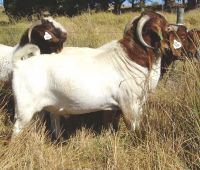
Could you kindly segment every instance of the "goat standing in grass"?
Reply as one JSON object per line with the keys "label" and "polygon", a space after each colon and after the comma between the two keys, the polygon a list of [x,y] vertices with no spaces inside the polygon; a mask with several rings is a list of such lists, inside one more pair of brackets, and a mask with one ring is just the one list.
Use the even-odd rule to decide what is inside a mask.
{"label": "goat standing in grass", "polygon": [[[66,40],[67,35],[66,31],[63,26],[50,17],[46,17],[42,19],[35,22],[25,31],[20,40],[18,44],[13,47],[4,45],[0,45],[0,81],[5,85],[1,88],[5,89],[1,92],[0,96],[2,100],[6,100],[7,104],[3,103],[10,115],[12,122],[14,115],[13,111],[14,105],[13,98],[12,94],[7,94],[9,90],[7,89],[11,89],[11,80],[13,68],[13,62],[15,62],[19,60],[24,60],[33,56],[41,53],[42,54],[58,53],[63,50],[63,45]],[[13,53],[15,53],[15,58],[13,58]],[[22,50],[24,46],[26,50]],[[37,46],[33,46],[34,43]]]}
{"label": "goat standing in grass", "polygon": [[[182,44],[178,47],[174,44],[176,38],[171,32],[171,27],[163,16],[157,13],[151,12],[143,12],[139,18],[134,21],[135,23],[122,39],[113,44],[111,49],[94,49],[70,51],[58,54],[42,55],[36,56],[23,61],[18,61],[14,63],[13,76],[13,88],[16,107],[16,121],[14,126],[13,137],[17,135],[30,121],[35,113],[44,109],[56,114],[82,114],[102,110],[122,110],[124,120],[128,128],[134,131],[139,125],[140,118],[142,111],[142,107],[148,96],[148,91],[156,88],[160,76],[161,62],[162,56],[168,51],[176,52],[178,58],[182,56],[181,50]],[[173,49],[170,45],[172,39]]]}

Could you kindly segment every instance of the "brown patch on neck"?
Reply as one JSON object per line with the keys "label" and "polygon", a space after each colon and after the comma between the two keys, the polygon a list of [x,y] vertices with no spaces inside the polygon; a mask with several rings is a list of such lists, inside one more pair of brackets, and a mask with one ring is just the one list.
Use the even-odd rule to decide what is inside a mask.
{"label": "brown patch on neck", "polygon": [[[155,55],[152,49],[148,49],[142,46],[139,41],[138,41],[136,36],[133,35],[134,31],[135,33],[135,28],[134,28],[130,30],[129,30],[119,42],[127,54],[130,59],[139,65],[146,68],[151,69],[154,58],[153,56]],[[147,41],[145,42],[149,42],[148,37],[144,38]]]}

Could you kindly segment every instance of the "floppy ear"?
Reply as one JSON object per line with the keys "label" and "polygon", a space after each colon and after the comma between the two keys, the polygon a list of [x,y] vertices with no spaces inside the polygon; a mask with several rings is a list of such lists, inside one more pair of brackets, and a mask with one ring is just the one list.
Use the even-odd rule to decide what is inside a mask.
{"label": "floppy ear", "polygon": [[154,41],[153,46],[156,50],[157,49],[161,47],[161,42],[164,40],[162,31],[159,25],[154,25],[154,27],[153,25],[151,29],[153,32],[152,36],[151,34],[152,40],[153,43]]}
{"label": "floppy ear", "polygon": [[63,43],[65,42],[67,38],[67,34],[65,33],[60,32],[59,35],[56,35],[52,32],[54,31],[44,30],[46,29],[42,30],[41,29],[40,34],[43,39],[43,40],[55,43],[55,44],[61,42],[59,43]]}
{"label": "floppy ear", "polygon": [[56,37],[52,32],[48,31],[44,31],[43,34],[43,38],[46,42],[47,41],[55,43],[58,43],[59,42],[59,38]]}

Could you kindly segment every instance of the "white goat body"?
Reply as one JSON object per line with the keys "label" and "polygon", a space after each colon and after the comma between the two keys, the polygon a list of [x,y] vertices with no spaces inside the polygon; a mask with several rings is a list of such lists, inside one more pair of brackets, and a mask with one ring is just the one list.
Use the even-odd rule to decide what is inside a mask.
{"label": "white goat body", "polygon": [[12,53],[14,48],[13,47],[0,44],[0,53],[1,51],[0,58],[0,80],[6,82],[4,81],[8,81],[11,73],[12,71]]}
{"label": "white goat body", "polygon": [[[161,58],[166,51],[175,51],[171,46],[168,39],[172,40],[172,36],[169,25],[164,17],[156,13],[147,11],[141,14],[141,16],[133,22],[131,28],[126,32],[121,40],[112,42],[97,49],[83,48],[65,48],[60,54],[48,54],[38,55],[23,61],[16,61],[14,64],[12,85],[16,104],[16,121],[14,127],[13,136],[19,133],[32,118],[35,113],[44,109],[57,114],[82,114],[102,110],[121,110],[124,118],[126,125],[133,130],[139,125],[139,121],[142,110],[142,106],[146,99],[149,90],[154,90],[158,82],[160,76]],[[176,58],[180,57],[181,53],[177,53]]]}
{"label": "white goat body", "polygon": [[[19,61],[14,64],[13,79],[13,87],[16,104],[16,121],[14,131],[14,135],[18,133],[31,119],[33,114],[44,109],[57,114],[80,114],[92,112],[100,110],[122,110],[125,118],[133,129],[137,126],[141,112],[143,104],[146,98],[147,91],[156,87],[160,74],[160,58],[155,64],[150,72],[147,68],[143,67],[128,59],[127,54],[126,53],[118,42],[112,43],[112,47],[107,48],[89,49],[76,48],[78,50],[65,50],[59,54],[42,55],[33,57],[23,61]],[[156,73],[154,78],[152,72]]]}

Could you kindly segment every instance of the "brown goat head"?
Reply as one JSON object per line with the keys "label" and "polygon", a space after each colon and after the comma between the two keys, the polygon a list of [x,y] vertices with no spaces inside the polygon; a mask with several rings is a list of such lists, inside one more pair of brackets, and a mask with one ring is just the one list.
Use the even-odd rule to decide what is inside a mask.
{"label": "brown goat head", "polygon": [[[153,58],[159,55],[160,56],[169,56],[173,60],[186,58],[185,49],[188,45],[188,41],[185,39],[188,35],[187,29],[185,26],[179,25],[169,24],[163,16],[155,12],[149,11],[147,12],[143,12],[140,17],[136,17],[133,19],[126,25],[123,39],[119,42],[121,42],[130,58],[134,60],[137,63],[144,67],[151,67],[151,63],[155,60]],[[137,55],[140,54],[140,56]]]}
{"label": "brown goat head", "polygon": [[122,40],[120,40],[120,42],[124,48],[130,58],[138,64],[144,67],[151,68],[152,62],[156,61],[155,60],[158,56],[162,57],[163,54],[170,50],[169,37],[170,30],[169,27],[170,26],[167,21],[163,16],[158,13],[150,11],[146,11],[148,12],[144,12],[138,17],[133,18],[126,26],[124,31],[124,35]]}
{"label": "brown goat head", "polygon": [[[200,60],[200,31],[196,29],[193,29],[189,31],[187,29],[184,25],[179,25],[171,24],[171,28],[173,28],[174,29],[170,32],[169,37],[171,51],[167,51],[169,52],[163,56],[161,66],[161,78],[165,72],[166,72],[169,65],[175,60],[179,59],[183,59],[190,58],[188,59],[195,58],[199,60]],[[182,46],[181,48],[175,49],[174,46],[174,40],[180,42]],[[182,56],[177,58],[176,56]]]}
{"label": "brown goat head", "polygon": [[27,30],[25,32],[21,38],[19,45],[21,47],[22,47],[27,44],[30,43],[34,44],[38,46],[42,54],[58,53],[62,50],[64,42],[65,42],[67,38],[67,34],[65,29],[57,22],[50,17],[48,17],[37,21]]}
{"label": "brown goat head", "polygon": [[187,29],[184,25],[170,24],[168,28],[169,34],[169,45],[170,47],[168,51],[163,55],[161,63],[161,79],[166,72],[169,66],[173,61],[177,60],[186,59],[186,49],[188,45],[188,39],[187,41],[188,33]]}
{"label": "brown goat head", "polygon": [[188,49],[188,31],[186,26],[182,25],[170,24],[169,28],[169,36],[170,50],[169,55],[173,55],[173,56],[178,58],[175,59],[185,59],[187,58],[186,51],[187,47]]}

